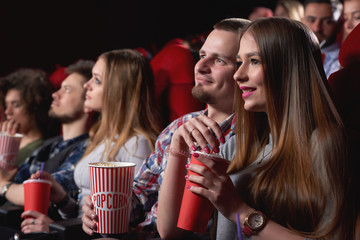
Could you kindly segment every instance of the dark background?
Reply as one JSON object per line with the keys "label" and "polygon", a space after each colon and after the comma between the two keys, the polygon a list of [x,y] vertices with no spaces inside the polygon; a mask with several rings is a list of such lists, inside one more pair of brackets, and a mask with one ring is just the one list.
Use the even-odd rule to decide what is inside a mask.
{"label": "dark background", "polygon": [[140,47],[149,48],[153,47],[160,48],[167,41],[175,37],[182,37],[211,30],[215,22],[227,17],[241,17],[246,18],[254,6],[264,5],[270,8],[274,8],[274,0],[260,1],[249,0],[191,1],[186,0],[177,2],[173,1],[160,2],[156,1],[124,0],[46,0],[41,1],[31,0],[0,1],[0,76],[3,76],[20,67],[32,67],[41,68],[50,73],[54,70],[56,64],[63,66],[70,64],[81,58],[95,60],[99,54],[105,51],[117,48],[135,48]]}

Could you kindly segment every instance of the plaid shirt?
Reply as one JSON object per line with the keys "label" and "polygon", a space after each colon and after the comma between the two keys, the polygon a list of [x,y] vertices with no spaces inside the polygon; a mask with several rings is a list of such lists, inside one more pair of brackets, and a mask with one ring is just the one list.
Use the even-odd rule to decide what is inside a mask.
{"label": "plaid shirt", "polygon": [[[152,227],[156,222],[157,216],[158,196],[158,192],[162,183],[164,171],[167,163],[168,155],[166,148],[170,146],[172,136],[179,127],[191,119],[203,114],[207,114],[207,110],[201,110],[203,111],[194,112],[187,114],[176,120],[166,127],[158,137],[155,146],[155,151],[150,154],[143,164],[141,168],[134,178],[132,208],[133,208],[132,215],[132,221],[138,220],[142,211],[146,212],[145,220],[138,225],[141,227]],[[228,140],[234,133],[235,123],[234,118],[234,114],[233,114],[220,124],[219,124],[222,130],[225,134],[225,140]]]}
{"label": "plaid shirt", "polygon": [[34,151],[31,156],[27,158],[24,164],[20,165],[17,174],[15,175],[14,182],[17,183],[21,183],[29,178],[30,178],[31,174],[36,173],[36,171],[40,170],[42,162],[52,158],[54,156],[72,144],[80,141],[75,149],[73,150],[56,170],[50,173],[55,179],[64,189],[67,192],[73,197],[76,197],[78,193],[78,189],[74,181],[74,174],[75,164],[80,160],[84,153],[88,144],[88,134],[86,133],[75,138],[63,141],[62,137],[58,137],[51,145],[49,154],[47,159],[41,159],[41,162],[37,157],[42,147],[39,148]]}

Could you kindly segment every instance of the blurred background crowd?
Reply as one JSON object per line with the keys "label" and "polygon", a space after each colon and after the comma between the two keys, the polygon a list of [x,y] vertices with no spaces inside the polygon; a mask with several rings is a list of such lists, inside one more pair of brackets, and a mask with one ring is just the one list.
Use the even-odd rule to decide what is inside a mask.
{"label": "blurred background crowd", "polygon": [[94,59],[101,53],[108,50],[120,48],[134,48],[143,47],[153,55],[168,41],[176,37],[182,37],[210,31],[213,24],[224,18],[231,17],[247,17],[255,6],[265,6],[274,10],[276,0],[256,0],[252,1],[242,0],[227,0],[211,2],[183,1],[179,2],[141,1],[137,0],[129,1],[105,0],[79,0],[73,1],[65,0],[47,1],[43,0],[33,1],[16,0],[0,2],[0,27],[1,31],[0,52],[0,77],[5,75],[20,67],[34,67],[43,69],[50,73],[56,70],[56,65],[67,66],[80,58],[87,59]]}

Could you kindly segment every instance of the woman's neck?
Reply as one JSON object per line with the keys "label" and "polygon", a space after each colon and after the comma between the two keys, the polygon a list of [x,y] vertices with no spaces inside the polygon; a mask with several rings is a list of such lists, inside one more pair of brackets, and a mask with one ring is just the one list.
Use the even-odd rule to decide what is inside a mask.
{"label": "woman's neck", "polygon": [[23,136],[21,140],[19,148],[21,148],[20,149],[33,142],[42,138],[43,137],[41,131],[37,129],[33,129],[25,133],[22,133]]}

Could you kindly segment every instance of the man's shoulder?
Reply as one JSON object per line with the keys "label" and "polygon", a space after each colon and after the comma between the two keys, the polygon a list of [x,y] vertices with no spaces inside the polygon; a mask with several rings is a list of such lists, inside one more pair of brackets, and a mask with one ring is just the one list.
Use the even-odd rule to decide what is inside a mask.
{"label": "man's shoulder", "polygon": [[193,118],[194,118],[204,113],[206,111],[204,110],[199,110],[201,111],[192,112],[184,115],[176,119],[167,126],[163,131],[164,132],[165,132],[171,129],[176,129],[182,125],[186,122]]}
{"label": "man's shoulder", "polygon": [[202,114],[207,110],[205,109],[203,110],[197,111],[189,113],[186,114],[173,121],[170,125],[174,123],[181,122],[185,122]]}
{"label": "man's shoulder", "polygon": [[49,145],[50,144],[59,142],[63,140],[63,139],[62,135],[58,135],[58,136],[53,137],[45,140],[42,145],[43,146]]}
{"label": "man's shoulder", "polygon": [[336,54],[337,52],[337,55],[340,49],[340,47],[337,42],[334,42],[334,43],[323,48],[321,48],[321,51],[326,54],[334,53]]}

